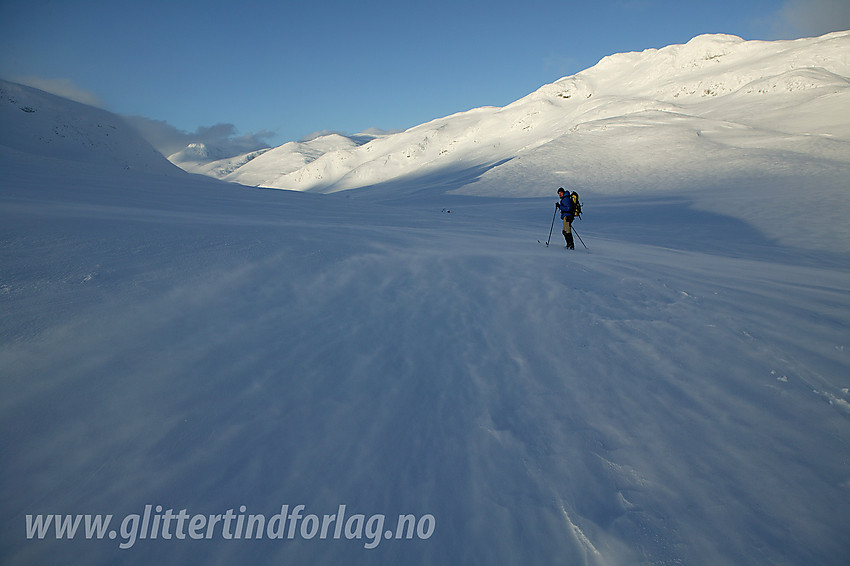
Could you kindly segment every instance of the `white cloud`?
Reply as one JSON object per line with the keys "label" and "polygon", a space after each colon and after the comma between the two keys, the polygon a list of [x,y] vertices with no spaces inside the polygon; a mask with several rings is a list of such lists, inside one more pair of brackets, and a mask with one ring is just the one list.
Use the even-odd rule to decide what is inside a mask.
{"label": "white cloud", "polygon": [[12,78],[14,82],[42,90],[49,93],[78,102],[89,105],[98,107],[102,107],[102,103],[97,96],[75,85],[71,79],[63,78],[48,78],[33,76],[25,76]]}
{"label": "white cloud", "polygon": [[170,155],[185,148],[189,143],[201,143],[216,148],[220,154],[230,157],[242,154],[262,148],[269,147],[267,140],[274,137],[274,132],[264,130],[260,132],[237,135],[237,128],[232,124],[221,123],[210,126],[200,126],[193,133],[180,130],[164,121],[137,116],[123,116],[124,120],[137,130],[143,137],[165,156]]}

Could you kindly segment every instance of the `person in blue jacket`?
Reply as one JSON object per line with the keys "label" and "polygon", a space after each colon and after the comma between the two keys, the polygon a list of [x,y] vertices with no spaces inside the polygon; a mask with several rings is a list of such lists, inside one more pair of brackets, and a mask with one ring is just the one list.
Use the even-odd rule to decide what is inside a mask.
{"label": "person in blue jacket", "polygon": [[570,195],[566,192],[564,188],[559,188],[557,192],[559,197],[559,201],[555,203],[556,209],[560,210],[563,223],[563,228],[562,233],[565,239],[567,249],[575,249],[574,242],[571,230],[571,224],[575,217],[575,204]]}

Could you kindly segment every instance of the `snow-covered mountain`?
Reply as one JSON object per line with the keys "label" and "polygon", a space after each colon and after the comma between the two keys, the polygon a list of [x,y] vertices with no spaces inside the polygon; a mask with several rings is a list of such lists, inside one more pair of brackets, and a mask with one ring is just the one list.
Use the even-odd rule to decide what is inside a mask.
{"label": "snow-covered mountain", "polygon": [[[850,111],[850,31],[792,41],[746,41],[730,35],[703,35],[683,45],[608,56],[590,69],[559,80],[503,108],[481,108],[445,117],[358,147],[335,148],[293,170],[296,163],[273,152],[262,157],[264,176],[255,168],[231,173],[229,179],[250,185],[327,192],[349,189],[440,171],[462,171],[474,167],[492,168],[479,182],[459,181],[466,193],[523,196],[549,194],[553,185],[568,182],[580,188],[606,193],[634,192],[650,187],[680,188],[682,175],[716,174],[719,168],[728,175],[741,175],[742,160],[729,157],[739,150],[765,152],[764,162],[751,167],[752,174],[768,173],[774,156],[790,153],[832,158],[843,163],[850,162]],[[638,144],[633,134],[642,133]]]}
{"label": "snow-covered mountain", "polygon": [[195,167],[226,159],[230,159],[234,157],[233,155],[222,148],[199,142],[197,143],[191,143],[182,150],[167,157],[170,161],[184,168],[191,167]]}
{"label": "snow-covered mountain", "polygon": [[183,173],[171,164],[132,128],[116,115],[107,111],[52,95],[40,90],[5,81],[0,82],[0,145],[18,152],[43,159],[56,159],[101,167],[127,169],[176,175]]}
{"label": "snow-covered mountain", "polygon": [[[276,148],[264,148],[236,156],[228,155],[226,151],[201,143],[192,143],[182,150],[169,156],[168,160],[189,172],[203,174],[216,178],[253,186],[264,186],[268,179],[282,177],[314,161],[328,152],[350,150],[382,136],[371,134],[360,134],[353,136],[332,133],[315,136],[311,139],[298,142],[289,142]],[[254,160],[268,152],[270,154],[262,159]]]}
{"label": "snow-covered mountain", "polygon": [[361,145],[364,141],[339,134],[330,134],[320,136],[308,141],[298,142],[290,142],[271,150],[261,157],[253,160],[222,178],[226,180],[253,186],[265,186],[269,180],[283,177],[308,165],[325,154],[340,151],[350,151]]}
{"label": "snow-covered mountain", "polygon": [[201,143],[191,143],[185,149],[168,156],[168,160],[188,172],[207,175],[216,178],[223,178],[255,158],[270,150],[272,148],[264,148],[235,156],[227,155],[227,152],[219,148],[211,147],[207,144]]}

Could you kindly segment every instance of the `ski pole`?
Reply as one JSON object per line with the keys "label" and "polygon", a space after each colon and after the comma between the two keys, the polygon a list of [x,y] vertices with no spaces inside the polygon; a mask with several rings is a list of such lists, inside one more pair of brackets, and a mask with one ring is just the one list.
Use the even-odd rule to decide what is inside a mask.
{"label": "ski pole", "polygon": [[583,241],[578,233],[575,229],[571,227],[571,231],[577,236],[582,244],[585,248],[586,249],[588,249],[586,245]]}
{"label": "ski pole", "polygon": [[546,243],[547,248],[549,245],[550,240],[554,225],[554,222],[558,212],[557,208],[554,213],[553,216],[552,223],[550,227],[550,231]]}

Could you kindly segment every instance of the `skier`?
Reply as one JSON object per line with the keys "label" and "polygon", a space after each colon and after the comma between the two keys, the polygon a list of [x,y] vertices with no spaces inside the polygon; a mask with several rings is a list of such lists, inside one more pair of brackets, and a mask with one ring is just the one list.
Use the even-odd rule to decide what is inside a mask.
{"label": "skier", "polygon": [[557,192],[559,197],[559,201],[555,203],[556,209],[560,210],[563,223],[563,228],[562,233],[565,239],[567,249],[575,249],[571,228],[571,224],[575,217],[575,204],[570,196],[563,188],[559,188]]}

